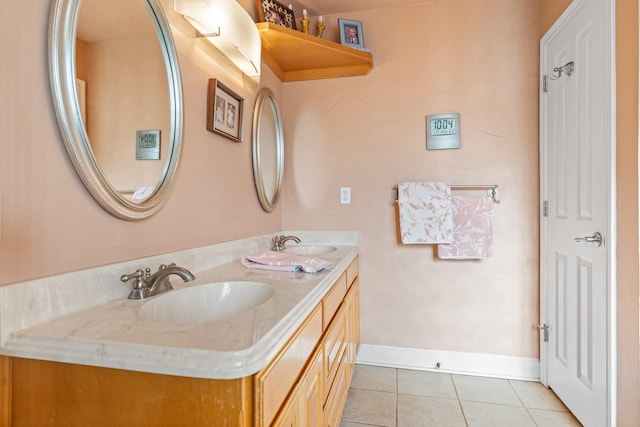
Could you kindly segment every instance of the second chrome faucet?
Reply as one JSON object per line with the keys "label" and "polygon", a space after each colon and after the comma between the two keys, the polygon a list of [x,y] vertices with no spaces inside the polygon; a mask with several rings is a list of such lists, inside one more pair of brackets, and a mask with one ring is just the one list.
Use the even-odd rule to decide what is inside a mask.
{"label": "second chrome faucet", "polygon": [[140,300],[166,292],[173,289],[168,277],[173,274],[177,275],[182,278],[184,282],[188,282],[194,280],[195,276],[188,270],[173,263],[168,265],[163,264],[159,267],[158,271],[151,275],[150,267],[145,270],[139,269],[131,274],[121,276],[121,282],[127,282],[135,279],[128,297],[129,299]]}
{"label": "second chrome faucet", "polygon": [[301,243],[301,240],[296,236],[292,236],[294,235],[288,236],[281,235],[273,238],[272,237],[272,242],[273,244],[271,249],[275,251],[280,251],[286,249],[285,245],[287,241],[292,240],[296,242],[297,243]]}

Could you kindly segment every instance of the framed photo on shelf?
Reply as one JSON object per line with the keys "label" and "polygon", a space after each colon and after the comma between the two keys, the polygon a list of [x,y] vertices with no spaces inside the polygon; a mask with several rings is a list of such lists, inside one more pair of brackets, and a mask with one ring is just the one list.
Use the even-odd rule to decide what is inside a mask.
{"label": "framed photo on shelf", "polygon": [[358,21],[343,19],[338,19],[340,39],[341,44],[347,46],[362,50],[364,50],[364,40],[362,26],[362,22]]}
{"label": "framed photo on shelf", "polygon": [[272,23],[286,27],[295,30],[297,30],[296,22],[293,10],[281,3],[275,0],[255,0],[258,9],[259,21]]}
{"label": "framed photo on shelf", "polygon": [[207,108],[207,130],[224,136],[236,142],[242,142],[243,116],[243,108],[244,100],[229,88],[217,79],[210,79],[208,85]]}

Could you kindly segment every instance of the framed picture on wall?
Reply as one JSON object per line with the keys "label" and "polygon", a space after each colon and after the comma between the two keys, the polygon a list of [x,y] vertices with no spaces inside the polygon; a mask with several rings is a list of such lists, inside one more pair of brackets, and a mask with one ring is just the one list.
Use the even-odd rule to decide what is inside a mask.
{"label": "framed picture on wall", "polygon": [[343,19],[338,19],[340,39],[341,44],[347,46],[362,50],[364,50],[364,40],[362,26],[362,22],[358,21]]}
{"label": "framed picture on wall", "polygon": [[260,22],[267,22],[276,24],[295,30],[297,30],[296,22],[293,10],[281,3],[275,0],[255,0],[256,2]]}
{"label": "framed picture on wall", "polygon": [[217,79],[210,79],[208,85],[207,108],[207,130],[224,136],[236,142],[242,142],[243,114],[243,106],[244,102],[242,98]]}

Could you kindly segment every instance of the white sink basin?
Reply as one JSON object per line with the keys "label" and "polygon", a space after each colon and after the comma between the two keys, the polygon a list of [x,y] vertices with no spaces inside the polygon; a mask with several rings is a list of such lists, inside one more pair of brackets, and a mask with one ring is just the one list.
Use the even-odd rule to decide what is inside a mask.
{"label": "white sink basin", "polygon": [[301,255],[309,255],[324,254],[332,252],[338,249],[334,246],[326,245],[298,245],[294,246],[288,247],[282,252]]}
{"label": "white sink basin", "polygon": [[166,323],[183,324],[191,324],[207,322],[231,316],[253,308],[267,301],[274,294],[271,286],[260,282],[242,281],[231,281],[229,282],[217,282],[195,286],[183,289],[171,291],[143,304],[139,312],[142,319]]}

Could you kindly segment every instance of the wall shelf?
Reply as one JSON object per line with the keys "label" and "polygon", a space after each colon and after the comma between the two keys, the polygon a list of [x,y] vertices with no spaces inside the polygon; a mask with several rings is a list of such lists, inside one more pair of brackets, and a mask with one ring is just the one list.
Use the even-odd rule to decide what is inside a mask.
{"label": "wall shelf", "polygon": [[257,27],[260,33],[262,42],[262,58],[283,82],[366,75],[373,67],[373,58],[370,53],[362,51],[271,23],[257,23]]}

